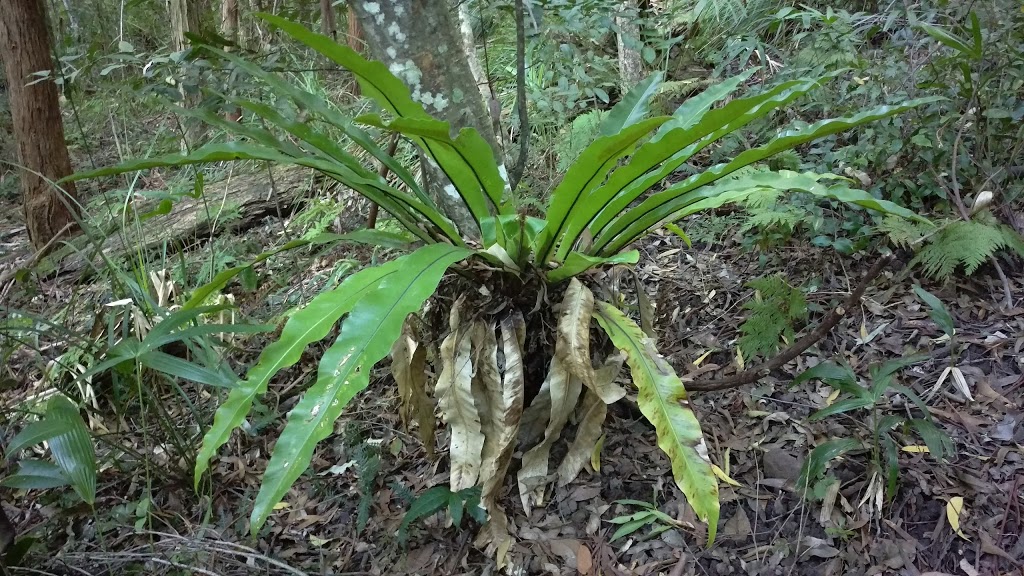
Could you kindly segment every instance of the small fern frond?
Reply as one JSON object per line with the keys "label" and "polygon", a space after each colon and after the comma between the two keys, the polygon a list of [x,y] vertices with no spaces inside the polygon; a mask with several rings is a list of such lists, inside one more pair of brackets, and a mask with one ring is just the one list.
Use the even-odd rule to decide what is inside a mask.
{"label": "small fern frond", "polygon": [[803,215],[791,210],[756,209],[750,211],[752,212],[741,227],[739,232],[743,233],[752,230],[763,230],[775,228],[780,228],[789,232],[793,231],[803,219]]}
{"label": "small fern frond", "polygon": [[781,197],[782,193],[779,189],[764,189],[746,197],[742,202],[749,210],[764,209],[775,207]]}
{"label": "small fern frond", "polygon": [[1002,232],[1005,241],[1006,247],[1008,247],[1020,257],[1024,258],[1024,237],[1011,227],[1006,225],[1000,225],[999,227]]}
{"label": "small fern frond", "polygon": [[741,335],[737,344],[745,358],[751,358],[756,355],[766,357],[776,352],[783,337],[791,343],[795,337],[794,323],[806,319],[808,311],[806,299],[801,291],[790,286],[782,276],[776,275],[756,279],[749,282],[747,286],[755,289],[754,299],[744,305],[745,309],[750,310],[751,314],[739,328]]}
{"label": "small fern frond", "polygon": [[957,221],[949,224],[935,235],[927,246],[922,249],[914,259],[914,263],[920,262],[926,274],[938,279],[949,278],[961,264],[966,274],[971,275],[984,262],[999,249],[1010,245],[1009,240],[1002,227],[974,221]]}
{"label": "small fern frond", "polygon": [[903,248],[908,248],[921,239],[927,233],[923,225],[913,221],[893,215],[887,215],[877,226],[877,231],[887,236],[892,243],[898,247]]}

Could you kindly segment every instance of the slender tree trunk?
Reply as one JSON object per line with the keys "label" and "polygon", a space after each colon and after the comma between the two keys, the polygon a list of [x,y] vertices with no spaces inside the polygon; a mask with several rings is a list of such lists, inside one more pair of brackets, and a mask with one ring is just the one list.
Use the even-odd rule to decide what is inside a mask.
{"label": "slender tree trunk", "polygon": [[[414,99],[422,104],[429,114],[449,122],[454,131],[468,126],[475,128],[490,145],[495,159],[501,164],[501,157],[488,110],[469,65],[462,37],[447,2],[416,0],[395,0],[388,2],[351,1],[350,6],[357,16],[372,56],[386,65],[408,86]],[[450,184],[437,168],[428,163],[431,192],[447,215],[466,233],[472,234],[476,227],[461,201],[456,195],[443,191]]]}
{"label": "slender tree trunk", "polygon": [[197,31],[199,27],[198,11],[191,0],[169,0],[169,14],[172,34],[171,41],[172,50],[176,52],[184,50],[190,45],[184,33]]}
{"label": "slender tree trunk", "polygon": [[73,173],[65,140],[56,84],[48,79],[25,85],[34,79],[31,75],[36,72],[53,69],[44,3],[40,0],[0,0],[0,58],[6,71],[13,128],[17,149],[26,224],[30,242],[37,251],[53,245],[52,241],[77,229],[75,218],[76,189],[71,183],[65,184],[63,192],[49,183]]}
{"label": "slender tree trunk", "polygon": [[332,0],[320,0],[321,22],[321,33],[326,36],[330,37],[336,41],[337,39],[337,32],[335,14],[332,2]]}
{"label": "slender tree trunk", "polygon": [[75,42],[77,42],[81,40],[79,21],[71,5],[70,0],[62,0],[63,6],[67,15],[69,28],[72,37]]}
{"label": "slender tree trunk", "polygon": [[492,95],[487,81],[487,77],[476,51],[476,41],[472,25],[472,17],[469,10],[469,6],[468,2],[460,2],[458,9],[458,13],[460,24],[460,31],[467,57],[468,64],[483,98],[485,102],[489,101]]}
{"label": "slender tree trunk", "polygon": [[628,45],[626,38],[634,43],[639,41],[640,33],[637,23],[638,11],[637,0],[622,0],[620,7],[620,13],[615,19],[619,31],[617,35],[618,59],[620,75],[620,85],[624,93],[633,87],[643,79],[645,74],[643,62],[640,52],[635,48]]}
{"label": "slender tree trunk", "polygon": [[[347,35],[346,40],[347,44],[351,49],[361,53],[365,53],[365,40],[360,26],[358,17],[353,8],[349,7],[347,13]],[[360,96],[360,88],[358,82],[353,82],[352,93],[355,98]]]}
{"label": "slender tree trunk", "polygon": [[[227,40],[236,44],[238,43],[239,17],[238,0],[222,0],[221,13],[220,34]],[[233,107],[225,112],[225,119],[236,122],[240,120],[241,116],[240,110],[236,107]],[[231,52],[235,48],[233,46],[225,46],[225,51]]]}
{"label": "slender tree trunk", "polygon": [[[198,9],[195,0],[169,0],[169,13],[171,28],[171,47],[173,52],[179,52],[189,48],[189,42],[185,34],[199,31]],[[189,121],[185,126],[181,147],[183,151],[188,149],[190,143],[199,138],[205,128]],[[198,95],[187,91],[182,83],[178,88],[182,98],[182,107],[191,108],[196,106],[199,100]]]}

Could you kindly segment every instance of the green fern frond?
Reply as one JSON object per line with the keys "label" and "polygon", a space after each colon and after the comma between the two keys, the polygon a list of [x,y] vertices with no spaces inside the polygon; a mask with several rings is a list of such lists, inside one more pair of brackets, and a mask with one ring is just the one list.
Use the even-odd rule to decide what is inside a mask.
{"label": "green fern frond", "polygon": [[1009,226],[1005,225],[1000,225],[999,227],[1002,232],[1007,247],[1017,254],[1020,257],[1024,258],[1024,237]]}
{"label": "green fern frond", "polygon": [[913,263],[920,263],[926,274],[938,279],[949,278],[961,264],[966,274],[970,275],[993,254],[1001,248],[1011,246],[1010,238],[1000,226],[995,226],[975,221],[960,221],[951,223],[934,235],[928,245],[920,251],[914,259]]}
{"label": "green fern frond", "polygon": [[365,528],[369,518],[370,509],[374,499],[376,479],[380,469],[380,458],[378,449],[371,444],[363,443],[355,450],[354,459],[358,476],[357,486],[359,493],[359,501],[357,507],[357,520],[356,525],[357,533],[361,533]]}
{"label": "green fern frond", "polygon": [[739,232],[743,233],[752,230],[764,230],[774,228],[781,228],[790,232],[796,228],[802,220],[804,215],[792,210],[755,209],[751,211],[750,215],[741,227]]}
{"label": "green fern frond", "polygon": [[877,231],[887,236],[894,245],[903,248],[908,248],[921,239],[927,232],[924,225],[910,220],[893,215],[887,215],[877,226]]}
{"label": "green fern frond", "polygon": [[741,335],[738,341],[738,346],[744,357],[751,358],[756,355],[766,357],[776,352],[782,339],[792,342],[795,336],[794,323],[806,319],[808,311],[806,299],[801,291],[790,286],[782,276],[776,275],[759,278],[751,281],[746,285],[756,290],[754,299],[744,305],[745,309],[750,310],[751,314],[739,328]]}
{"label": "green fern frond", "polygon": [[743,203],[749,210],[764,209],[775,206],[778,202],[783,192],[777,189],[762,189],[756,193],[752,194],[744,199]]}

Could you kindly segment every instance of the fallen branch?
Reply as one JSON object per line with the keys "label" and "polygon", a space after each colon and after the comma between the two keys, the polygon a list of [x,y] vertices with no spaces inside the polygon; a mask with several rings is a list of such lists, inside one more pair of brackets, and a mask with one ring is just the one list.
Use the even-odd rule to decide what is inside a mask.
{"label": "fallen branch", "polygon": [[702,391],[715,391],[734,388],[753,383],[797,357],[826,335],[852,309],[857,306],[867,288],[886,266],[893,261],[892,255],[885,255],[876,261],[843,304],[833,309],[817,328],[797,341],[791,346],[772,358],[757,366],[729,377],[715,380],[697,380],[688,382],[683,379],[687,392]]}

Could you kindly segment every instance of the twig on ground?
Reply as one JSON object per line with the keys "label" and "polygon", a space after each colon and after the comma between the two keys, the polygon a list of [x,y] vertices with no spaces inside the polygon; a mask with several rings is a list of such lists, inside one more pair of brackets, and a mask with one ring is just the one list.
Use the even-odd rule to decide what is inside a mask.
{"label": "twig on ground", "polygon": [[892,255],[886,255],[877,260],[843,304],[833,309],[817,328],[771,359],[757,366],[729,377],[713,380],[684,381],[687,391],[714,391],[734,388],[755,382],[797,357],[826,335],[850,310],[855,309],[867,288],[886,266],[893,261]]}
{"label": "twig on ground", "polygon": [[[55,243],[65,239],[64,235],[75,223],[70,221],[39,250],[32,255],[21,268],[30,268],[36,264],[42,257],[49,253]],[[7,290],[5,285],[15,277],[19,268],[15,268],[0,275],[0,287],[4,287],[0,292],[0,294],[6,294]]]}

